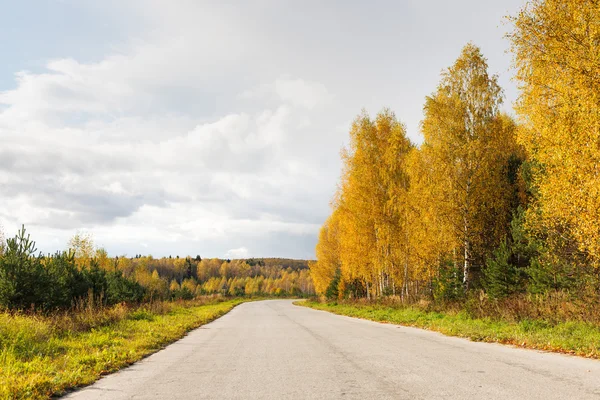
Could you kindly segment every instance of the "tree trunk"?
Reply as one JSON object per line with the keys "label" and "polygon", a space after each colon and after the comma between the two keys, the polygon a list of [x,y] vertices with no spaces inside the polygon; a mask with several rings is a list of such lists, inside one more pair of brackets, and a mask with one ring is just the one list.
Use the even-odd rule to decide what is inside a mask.
{"label": "tree trunk", "polygon": [[469,241],[465,239],[464,244],[464,256],[463,277],[463,284],[466,292],[467,289],[468,291],[469,285],[469,266],[470,268],[469,260],[470,246]]}

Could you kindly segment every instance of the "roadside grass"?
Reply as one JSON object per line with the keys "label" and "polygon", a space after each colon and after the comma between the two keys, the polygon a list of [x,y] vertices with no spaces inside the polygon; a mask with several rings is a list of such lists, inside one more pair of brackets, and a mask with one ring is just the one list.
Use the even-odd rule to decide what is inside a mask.
{"label": "roadside grass", "polygon": [[495,342],[542,350],[572,354],[592,358],[600,358],[600,325],[580,321],[558,322],[548,322],[544,320],[527,319],[517,322],[506,321],[488,318],[472,318],[464,311],[447,311],[441,312],[421,310],[417,307],[411,306],[406,307],[375,304],[341,303],[336,302],[322,303],[308,300],[295,302],[294,304],[331,312],[337,314],[380,322],[416,327],[440,332],[445,335],[463,337],[475,341]]}
{"label": "roadside grass", "polygon": [[198,301],[180,302],[161,302],[135,308],[119,305],[110,308],[79,310],[73,313],[48,316],[0,313],[0,399],[42,399],[62,394],[67,390],[90,384],[102,376],[131,364],[184,336],[187,332],[220,317],[245,300],[241,299],[224,300],[211,299]]}

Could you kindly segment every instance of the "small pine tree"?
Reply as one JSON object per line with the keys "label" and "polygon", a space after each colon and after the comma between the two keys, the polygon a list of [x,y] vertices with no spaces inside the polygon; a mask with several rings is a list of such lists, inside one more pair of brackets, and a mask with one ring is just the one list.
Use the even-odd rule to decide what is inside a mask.
{"label": "small pine tree", "polygon": [[334,277],[331,281],[325,292],[325,296],[329,299],[337,299],[339,295],[339,287],[341,276],[341,270],[338,268]]}
{"label": "small pine tree", "polygon": [[487,259],[486,266],[483,271],[484,278],[482,283],[487,294],[492,298],[496,299],[503,298],[518,291],[521,287],[521,272],[518,267],[511,263],[511,259],[513,255],[507,241],[503,241],[500,246],[493,252],[493,256]]}
{"label": "small pine tree", "polygon": [[31,240],[23,226],[15,237],[7,240],[7,247],[5,255],[0,258],[0,305],[12,309],[25,309],[38,306],[42,303],[48,285],[46,272],[41,262],[41,256],[35,256],[34,254],[37,250],[35,246],[35,242]]}
{"label": "small pine tree", "polygon": [[439,267],[437,276],[433,279],[432,284],[433,296],[435,300],[444,301],[455,300],[463,297],[465,292],[464,291],[462,281],[462,271],[460,266],[454,265],[449,259],[445,262],[442,262]]}
{"label": "small pine tree", "polygon": [[529,277],[528,291],[535,294],[540,293],[545,293],[554,290],[567,290],[577,288],[576,271],[576,265],[567,261],[558,259],[547,260],[549,255],[545,254],[532,260],[530,265],[526,271]]}

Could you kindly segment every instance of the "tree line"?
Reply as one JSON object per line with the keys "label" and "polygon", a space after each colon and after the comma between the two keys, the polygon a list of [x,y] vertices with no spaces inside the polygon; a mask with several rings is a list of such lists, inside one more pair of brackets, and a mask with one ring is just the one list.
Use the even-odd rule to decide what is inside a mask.
{"label": "tree line", "polygon": [[77,234],[69,242],[67,250],[45,255],[37,252],[35,243],[22,227],[15,237],[0,241],[0,308],[14,310],[48,311],[73,308],[83,304],[90,306],[104,306],[123,302],[136,303],[164,300],[190,299],[206,295],[243,296],[294,296],[299,297],[314,294],[314,289],[306,261],[281,259],[255,259],[241,260],[203,259],[199,256],[154,258],[150,256],[120,257],[109,257],[104,249],[95,247],[91,235]]}
{"label": "tree line", "polygon": [[425,297],[445,300],[460,299],[476,290],[495,300],[517,294],[556,291],[598,299],[600,292],[600,25],[600,2],[589,0],[572,1],[536,0],[528,2],[517,16],[509,18],[514,27],[509,36],[520,95],[515,107],[516,119],[501,111],[503,96],[497,76],[491,75],[481,49],[469,42],[454,63],[443,72],[437,89],[425,99],[421,129],[424,140],[418,147],[407,138],[406,129],[392,111],[385,109],[372,119],[365,111],[352,122],[349,145],[342,150],[343,171],[340,184],[332,202],[332,213],[321,229],[316,249],[317,261],[309,264],[317,293],[330,297],[371,298],[393,295],[408,301]]}

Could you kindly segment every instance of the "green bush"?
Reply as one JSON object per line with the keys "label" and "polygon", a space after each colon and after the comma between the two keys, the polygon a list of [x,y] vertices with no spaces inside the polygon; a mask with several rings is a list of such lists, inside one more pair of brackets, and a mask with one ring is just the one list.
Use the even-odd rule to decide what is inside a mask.
{"label": "green bush", "polygon": [[194,298],[194,294],[186,287],[182,287],[184,288],[177,289],[173,291],[172,290],[171,296],[173,300],[190,300]]}
{"label": "green bush", "polygon": [[[125,277],[120,271],[108,272],[100,268],[95,260],[90,260],[89,266],[77,267],[73,254],[65,252],[58,252],[50,256],[35,255],[36,250],[35,245],[23,227],[15,237],[7,240],[6,252],[0,258],[0,307],[13,310],[35,309],[45,311],[69,308],[82,301],[92,301],[97,305],[110,305],[122,302],[139,302],[144,298],[145,290],[139,283]],[[184,298],[190,298],[187,294]]]}
{"label": "green bush", "polygon": [[334,299],[338,298],[339,292],[339,286],[341,278],[341,272],[339,268],[336,271],[336,272],[334,277],[327,288],[325,292],[325,296],[329,299]]}
{"label": "green bush", "polygon": [[27,309],[44,302],[43,300],[47,295],[47,290],[51,287],[47,271],[43,267],[40,256],[35,256],[36,249],[35,242],[31,241],[29,235],[26,236],[24,227],[22,228],[15,238],[8,239],[5,253],[0,259],[0,306],[16,309]]}
{"label": "green bush", "polygon": [[464,290],[462,280],[462,271],[460,267],[454,265],[449,261],[440,265],[438,276],[435,277],[432,281],[432,290],[434,299],[440,302],[457,300],[464,297]]}
{"label": "green bush", "polygon": [[511,263],[512,252],[508,245],[504,240],[499,248],[495,250],[492,257],[488,258],[486,263],[486,267],[483,272],[483,287],[490,298],[496,299],[503,298],[517,292],[522,288],[522,283],[521,271],[518,267]]}
{"label": "green bush", "polygon": [[121,302],[140,303],[144,298],[146,289],[137,282],[124,277],[122,273],[117,271],[107,274],[107,302],[110,304],[115,304]]}

